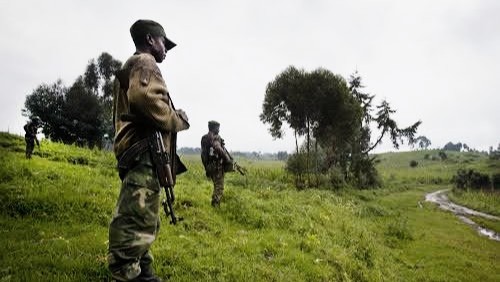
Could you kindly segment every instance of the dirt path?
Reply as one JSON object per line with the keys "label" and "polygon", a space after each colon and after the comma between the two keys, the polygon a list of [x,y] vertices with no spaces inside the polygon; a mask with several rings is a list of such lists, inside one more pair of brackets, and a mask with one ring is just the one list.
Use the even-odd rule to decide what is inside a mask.
{"label": "dirt path", "polygon": [[500,220],[500,217],[487,214],[473,210],[463,206],[458,205],[450,201],[445,193],[450,189],[445,189],[430,193],[425,196],[425,201],[432,202],[438,204],[441,209],[447,210],[452,212],[458,216],[462,221],[471,226],[475,228],[481,235],[486,236],[490,239],[497,241],[500,241],[500,234],[492,230],[487,229],[480,226],[469,218],[466,216],[477,216],[492,220]]}

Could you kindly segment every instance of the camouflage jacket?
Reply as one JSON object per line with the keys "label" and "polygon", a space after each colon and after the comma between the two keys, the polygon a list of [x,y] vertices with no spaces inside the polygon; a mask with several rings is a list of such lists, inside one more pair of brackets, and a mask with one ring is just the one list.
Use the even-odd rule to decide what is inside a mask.
{"label": "camouflage jacket", "polygon": [[[153,130],[160,130],[166,147],[165,149],[170,152],[175,151],[175,142],[176,132],[189,129],[189,123],[181,117],[175,109],[170,97],[166,84],[164,80],[153,56],[147,53],[137,53],[128,59],[120,71],[123,75],[121,79],[115,78],[113,89],[113,117],[115,128],[114,153],[118,158],[126,149],[136,142],[149,136]],[[124,114],[131,114],[141,122],[123,121],[120,117]]]}
{"label": "camouflage jacket", "polygon": [[25,134],[25,138],[32,139],[36,140],[37,138],[36,136],[38,127],[37,126],[37,125],[32,122],[30,122],[25,125],[24,126]]}
{"label": "camouflage jacket", "polygon": [[205,169],[210,162],[216,162],[220,164],[226,163],[231,161],[231,158],[227,152],[224,147],[224,141],[219,135],[210,131],[202,137],[201,142],[201,151],[202,149],[201,155],[202,161],[205,167]]}

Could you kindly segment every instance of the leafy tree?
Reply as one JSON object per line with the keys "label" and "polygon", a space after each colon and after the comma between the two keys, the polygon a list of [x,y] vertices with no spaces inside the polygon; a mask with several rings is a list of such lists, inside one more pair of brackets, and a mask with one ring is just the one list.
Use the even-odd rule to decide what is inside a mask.
{"label": "leafy tree", "polygon": [[[340,76],[321,68],[309,73],[290,66],[267,85],[263,111],[260,117],[261,121],[270,125],[269,131],[274,138],[283,138],[283,127],[285,123],[294,130],[295,136],[306,136],[305,157],[299,156],[299,147],[296,140],[296,157],[289,158],[289,168],[300,177],[300,173],[322,173],[333,167],[339,167],[344,175],[342,179],[353,180],[361,187],[376,186],[379,181],[374,166],[376,162],[375,158],[369,156],[369,152],[373,150],[381,141],[384,136],[388,135],[396,149],[406,139],[412,143],[420,121],[406,128],[400,128],[392,117],[395,112],[385,100],[377,108],[377,113],[372,115],[372,103],[374,96],[361,92],[361,78],[358,74],[352,75],[348,86],[345,80]],[[311,139],[315,141],[314,147],[315,155],[322,150],[326,157],[322,159],[322,164],[312,160],[310,151],[312,147]],[[375,123],[380,130],[380,135],[374,144],[370,142],[371,133],[370,129],[371,123]],[[296,164],[305,158],[305,166]],[[313,168],[309,167],[310,160],[317,165]]]}
{"label": "leafy tree", "polygon": [[425,136],[417,136],[419,137],[415,138],[415,143],[418,144],[420,149],[426,149],[431,145],[431,141]]}
{"label": "leafy tree", "polygon": [[65,95],[66,101],[63,112],[65,119],[65,124],[72,134],[68,138],[71,143],[85,140],[92,148],[100,140],[102,132],[102,113],[103,109],[100,105],[98,96],[92,93],[92,89],[87,88],[85,83],[82,77],[79,77]]}
{"label": "leafy tree", "polygon": [[459,142],[455,144],[451,142],[448,142],[443,148],[443,150],[448,151],[458,151],[458,152],[462,150],[463,144],[460,142]]}
{"label": "leafy tree", "polygon": [[98,67],[94,59],[91,59],[88,64],[86,68],[86,70],[83,77],[83,82],[86,89],[90,90],[93,94],[98,95],[99,85],[100,79],[100,75]]}
{"label": "leafy tree", "polygon": [[60,126],[64,119],[63,116],[64,96],[67,91],[66,87],[63,85],[61,80],[57,80],[56,82],[50,85],[44,84],[39,85],[32,93],[33,94],[27,96],[25,102],[25,109],[22,110],[24,116],[37,116],[41,118],[43,122],[42,129],[42,133],[46,136],[56,141],[63,140],[63,130],[61,130]]}
{"label": "leafy tree", "polygon": [[277,153],[276,159],[277,158],[279,160],[283,161],[288,159],[288,153],[285,151],[280,151],[278,152]]}
{"label": "leafy tree", "polygon": [[114,127],[112,119],[113,113],[113,101],[112,103],[113,95],[113,76],[116,71],[119,70],[122,64],[121,62],[113,58],[110,54],[104,52],[97,58],[98,64],[98,68],[100,76],[100,88],[101,86],[100,102],[102,110],[102,132],[108,134],[108,136],[114,136]]}
{"label": "leafy tree", "polygon": [[[295,68],[290,66],[267,85],[262,114],[259,116],[262,122],[270,124],[269,131],[274,138],[283,138],[283,124],[287,123],[294,131],[296,143],[296,153],[299,154],[297,136],[306,136],[305,157],[300,159],[305,159],[305,169],[295,170],[299,173],[311,171],[310,166],[311,159],[312,137],[315,136],[318,142],[315,147],[320,144],[335,151],[340,144],[344,144],[349,137],[356,131],[351,122],[345,120],[357,115],[359,110],[355,102],[349,94],[348,88],[344,79],[324,69],[318,69],[310,73]],[[346,117],[343,121],[341,116]]]}
{"label": "leafy tree", "polygon": [[299,149],[296,137],[305,135],[308,127],[310,129],[311,113],[306,110],[310,107],[307,97],[309,96],[306,87],[305,73],[304,70],[299,70],[291,66],[276,77],[274,81],[270,82],[267,86],[266,90],[266,94],[263,106],[263,111],[260,117],[261,121],[270,124],[269,132],[273,138],[282,138],[284,134],[283,123],[287,123],[295,131],[296,147],[296,152]]}
{"label": "leafy tree", "polygon": [[84,74],[78,77],[70,87],[65,87],[60,80],[50,86],[43,84],[26,97],[24,115],[38,115],[44,122],[43,133],[51,139],[68,143],[86,143],[91,146],[95,144],[101,144],[100,140],[105,133],[112,137],[114,133],[112,121],[112,92],[113,84],[112,80],[114,72],[120,68],[121,64],[118,60],[113,59],[108,53],[102,53],[97,60],[91,59],[85,69]]}

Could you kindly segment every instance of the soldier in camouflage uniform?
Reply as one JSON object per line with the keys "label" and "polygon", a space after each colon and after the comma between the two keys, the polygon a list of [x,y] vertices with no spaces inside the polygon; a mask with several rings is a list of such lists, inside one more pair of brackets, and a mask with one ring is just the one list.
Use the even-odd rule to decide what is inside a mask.
{"label": "soldier in camouflage uniform", "polygon": [[215,207],[219,206],[223,196],[224,186],[224,175],[226,167],[232,167],[232,159],[224,147],[224,141],[219,134],[220,124],[215,121],[209,121],[208,124],[209,132],[202,137],[201,142],[201,150],[202,148],[201,156],[206,172],[206,176],[212,179],[214,187],[211,204]]}
{"label": "soldier in camouflage uniform", "polygon": [[35,143],[35,141],[38,147],[39,145],[39,141],[36,136],[38,128],[40,125],[41,121],[39,117],[35,116],[31,118],[31,120],[25,125],[24,126],[25,134],[26,148],[25,155],[27,159],[31,159],[32,154],[34,149]]}
{"label": "soldier in camouflage uniform", "polygon": [[[140,19],[131,26],[130,31],[137,50],[116,74],[114,85],[114,115],[115,133],[114,150],[119,165],[122,184],[114,215],[109,228],[109,242],[108,265],[114,279],[121,281],[162,281],[153,272],[152,265],[153,259],[150,248],[159,231],[159,213],[161,188],[151,160],[147,139],[156,130],[160,130],[167,152],[175,154],[176,147],[176,133],[189,128],[186,114],[181,110],[175,110],[165,83],[157,64],[165,60],[166,52],[177,45],[166,37],[163,27],[154,21]],[[136,117],[134,121],[123,118],[128,115]],[[174,162],[171,167],[177,167]]]}

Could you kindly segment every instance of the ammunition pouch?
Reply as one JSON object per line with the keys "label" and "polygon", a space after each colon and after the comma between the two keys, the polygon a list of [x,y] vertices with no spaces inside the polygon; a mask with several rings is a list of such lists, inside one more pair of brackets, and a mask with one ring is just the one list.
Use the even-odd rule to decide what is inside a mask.
{"label": "ammunition pouch", "polygon": [[207,177],[211,177],[211,176],[215,175],[218,169],[218,163],[215,161],[209,161],[205,168],[206,174]]}
{"label": "ammunition pouch", "polygon": [[[118,157],[118,165],[117,165],[119,173],[120,178],[122,181],[128,172],[138,164],[140,155],[147,152],[151,150],[150,144],[148,138],[145,138],[135,143],[131,146]],[[177,175],[186,172],[187,170],[186,166],[182,163],[178,155],[176,153],[174,157],[175,159],[175,174]]]}
{"label": "ammunition pouch", "polygon": [[234,166],[234,162],[232,161],[228,161],[230,162],[226,162],[223,164],[223,168],[224,172],[234,172],[235,170]]}
{"label": "ammunition pouch", "polygon": [[146,138],[135,143],[131,146],[118,157],[118,169],[120,178],[122,182],[128,172],[129,171],[138,164],[138,156],[148,151],[149,151],[149,146],[148,139]]}

